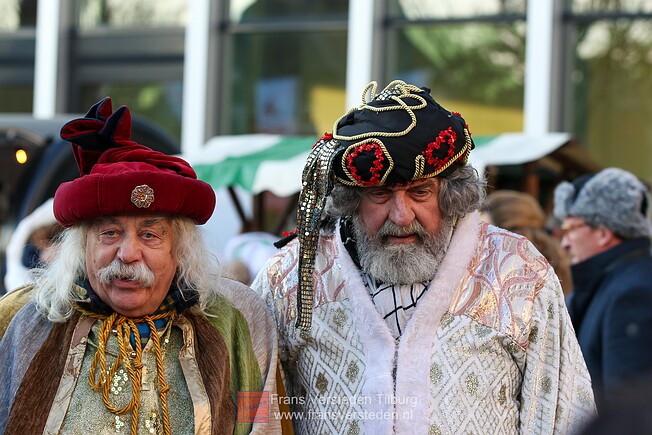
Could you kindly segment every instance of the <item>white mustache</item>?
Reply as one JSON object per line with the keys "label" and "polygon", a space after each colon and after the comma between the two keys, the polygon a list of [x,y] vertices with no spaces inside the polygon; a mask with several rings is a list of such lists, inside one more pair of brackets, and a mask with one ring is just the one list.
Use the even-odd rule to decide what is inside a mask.
{"label": "white mustache", "polygon": [[409,236],[415,234],[419,236],[422,241],[426,236],[427,238],[427,233],[421,224],[415,220],[410,225],[406,226],[399,226],[395,224],[388,219],[379,230],[376,236],[380,238],[393,237],[402,237]]}
{"label": "white mustache", "polygon": [[97,273],[98,278],[103,285],[110,285],[112,280],[116,279],[136,281],[144,287],[152,286],[155,278],[154,274],[144,263],[126,264],[116,259],[107,266],[98,270]]}

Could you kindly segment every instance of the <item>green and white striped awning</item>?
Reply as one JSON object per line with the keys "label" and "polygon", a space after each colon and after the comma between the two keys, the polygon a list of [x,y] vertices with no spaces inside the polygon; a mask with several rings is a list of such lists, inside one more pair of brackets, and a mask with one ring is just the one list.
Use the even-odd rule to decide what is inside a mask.
{"label": "green and white striped awning", "polygon": [[[268,190],[278,196],[288,196],[300,191],[302,171],[307,155],[318,138],[313,136],[289,136],[262,134],[219,136],[210,139],[201,150],[180,156],[191,164],[197,173],[198,178],[210,184],[217,190],[224,187],[239,186],[254,195]],[[538,136],[529,136],[518,133],[507,133],[493,137],[485,136],[473,137],[477,148],[471,152],[470,163],[480,171],[489,165],[506,165],[530,162],[545,156],[570,140],[571,136],[567,133],[554,133]]]}

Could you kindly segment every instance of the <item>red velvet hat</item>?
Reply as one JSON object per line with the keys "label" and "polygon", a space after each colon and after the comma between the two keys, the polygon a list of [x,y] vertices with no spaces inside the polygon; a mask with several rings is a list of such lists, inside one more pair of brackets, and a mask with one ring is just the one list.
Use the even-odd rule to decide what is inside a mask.
{"label": "red velvet hat", "polygon": [[140,214],[168,214],[185,216],[200,224],[205,223],[213,213],[216,201],[215,194],[211,186],[197,179],[195,172],[187,162],[177,157],[167,155],[131,141],[131,117],[128,107],[122,106],[112,113],[111,97],[107,97],[91,107],[85,117],[73,120],[64,125],[60,137],[71,142],[73,152],[81,177],[60,185],[54,196],[54,215],[61,226],[69,227],[82,221],[104,216]]}

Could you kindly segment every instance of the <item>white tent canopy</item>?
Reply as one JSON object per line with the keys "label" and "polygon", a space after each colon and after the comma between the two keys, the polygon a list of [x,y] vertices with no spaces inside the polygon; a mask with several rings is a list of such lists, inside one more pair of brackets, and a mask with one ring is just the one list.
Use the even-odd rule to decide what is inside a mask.
{"label": "white tent canopy", "polygon": [[508,165],[521,164],[535,161],[551,153],[572,139],[570,133],[551,133],[539,136],[533,136],[520,133],[506,133],[498,136],[484,145],[478,147],[470,153],[469,162],[481,173],[487,166],[494,165]]}

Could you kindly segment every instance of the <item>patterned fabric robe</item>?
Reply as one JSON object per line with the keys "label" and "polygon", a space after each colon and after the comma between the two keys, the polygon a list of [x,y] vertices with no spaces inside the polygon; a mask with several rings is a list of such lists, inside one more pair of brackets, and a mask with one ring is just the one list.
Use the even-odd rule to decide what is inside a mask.
{"label": "patterned fabric robe", "polygon": [[316,259],[312,329],[307,333],[295,328],[298,257],[298,244],[294,240],[271,260],[253,284],[253,289],[262,294],[275,313],[280,339],[280,349],[289,403],[293,407],[295,431],[302,434],[341,433],[389,434],[396,433],[435,434],[487,433],[498,434],[528,433],[547,434],[570,434],[578,430],[594,416],[595,408],[589,376],[566,310],[559,281],[547,262],[526,238],[480,222],[475,212],[461,219],[456,228],[448,252],[428,290],[420,301],[398,341],[393,338],[386,323],[375,308],[355,266],[337,234],[322,234]]}
{"label": "patterned fabric robe", "polygon": [[[168,397],[171,432],[175,434],[256,433],[281,433],[280,420],[255,419],[256,407],[236,418],[238,392],[276,391],[277,340],[272,317],[261,299],[247,287],[234,281],[221,278],[220,287],[223,296],[218,296],[205,316],[192,307],[194,314],[181,314],[166,331],[160,331],[166,380],[171,387]],[[55,380],[56,395],[45,415],[44,433],[130,433],[131,412],[119,416],[111,413],[104,406],[101,394],[90,389],[88,380],[89,368],[101,322],[82,315],[75,317],[74,331],[69,347],[57,346],[51,361],[64,357],[66,363],[61,377]],[[19,400],[17,395],[35,357],[48,339],[54,325],[37,312],[31,298],[29,287],[6,295],[0,303],[0,381],[5,387],[0,393],[0,433],[4,432],[13,404]],[[143,379],[140,397],[139,433],[162,433],[156,362],[150,339],[143,351]],[[112,381],[110,397],[114,404],[123,405],[131,398],[130,382],[125,370],[120,369]],[[218,343],[202,343],[195,321],[198,315],[206,319],[208,328],[215,328]],[[198,352],[216,351],[207,359],[216,361],[207,378],[198,359]],[[263,414],[279,412],[276,405],[261,402]],[[110,338],[107,347],[108,355],[116,355],[116,338]],[[220,388],[219,373],[225,373],[225,388],[216,393],[215,389]],[[215,406],[221,406],[229,412],[215,411]],[[39,371],[51,374],[50,368],[44,367]],[[219,421],[212,420],[217,414]]]}

